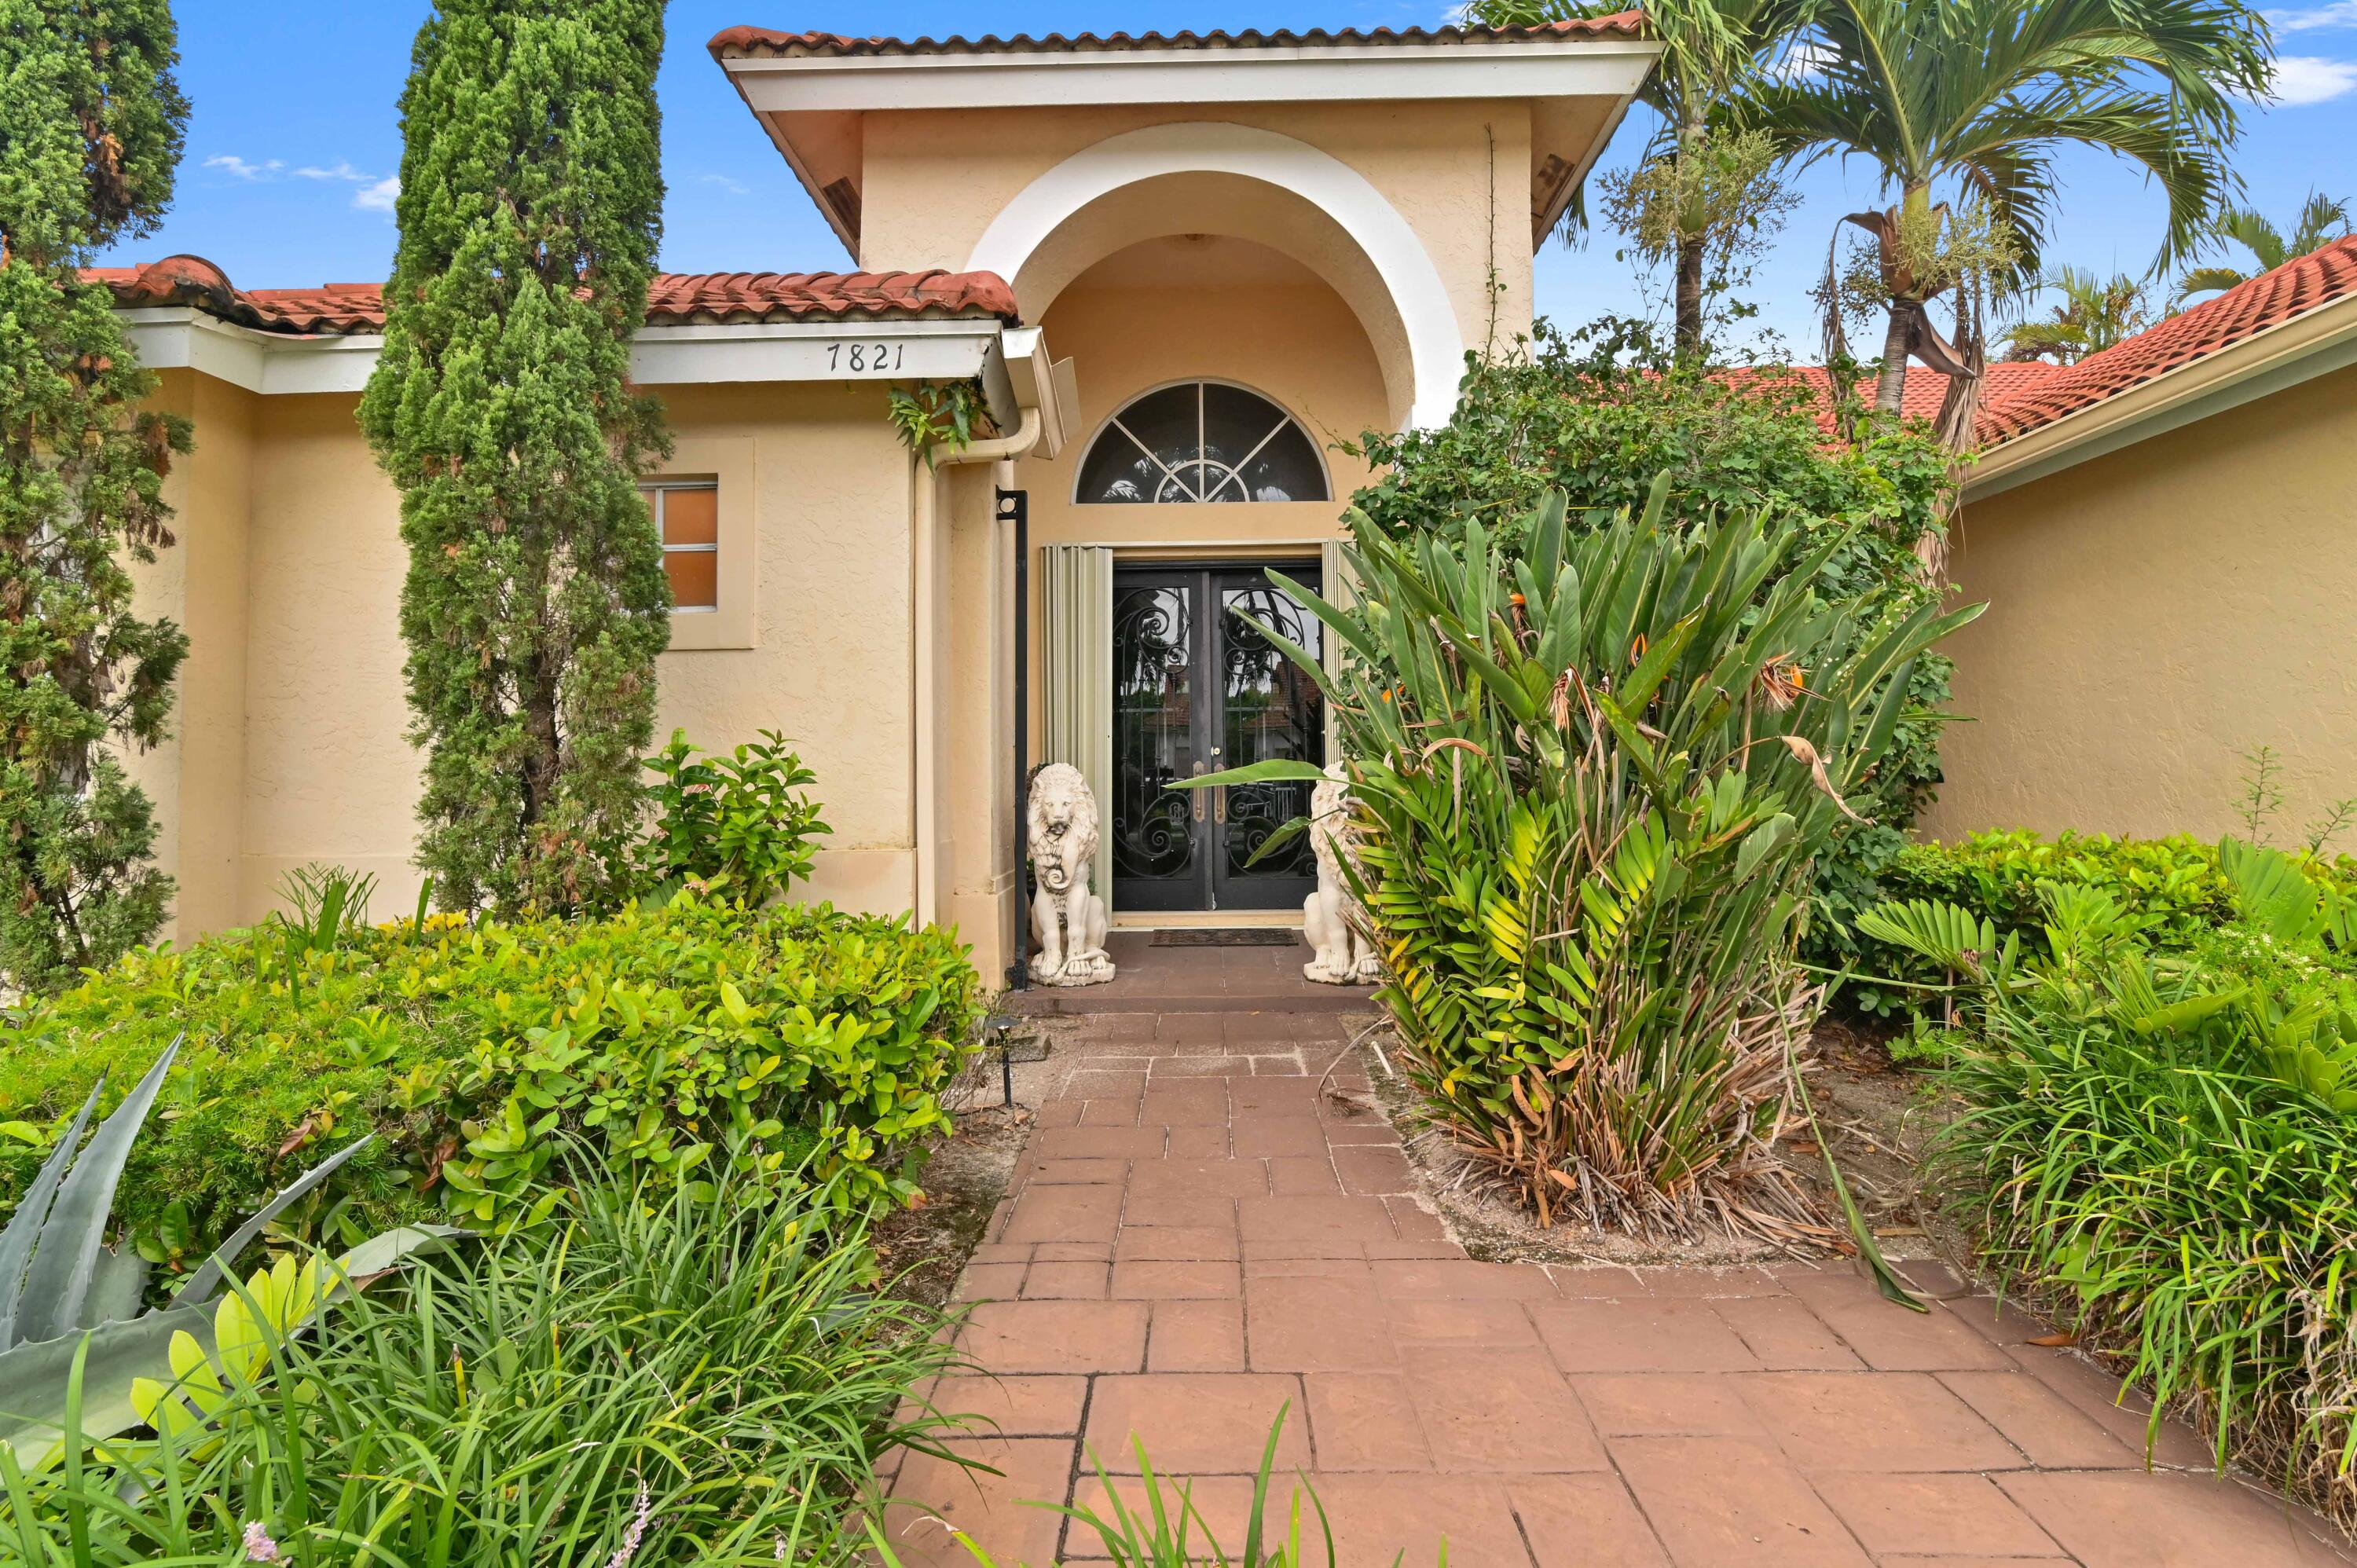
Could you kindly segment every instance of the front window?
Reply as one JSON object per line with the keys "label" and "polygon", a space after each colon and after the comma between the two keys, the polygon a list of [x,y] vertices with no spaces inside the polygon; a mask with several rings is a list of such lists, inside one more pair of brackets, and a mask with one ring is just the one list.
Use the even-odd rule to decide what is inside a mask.
{"label": "front window", "polygon": [[1240,387],[1199,380],[1145,393],[1124,408],[1097,436],[1081,467],[1076,501],[1100,504],[1318,501],[1330,499],[1326,477],[1316,447],[1292,416],[1271,402]]}
{"label": "front window", "polygon": [[654,520],[663,552],[663,564],[673,590],[674,613],[716,610],[719,565],[717,486],[716,482],[652,480],[640,486]]}

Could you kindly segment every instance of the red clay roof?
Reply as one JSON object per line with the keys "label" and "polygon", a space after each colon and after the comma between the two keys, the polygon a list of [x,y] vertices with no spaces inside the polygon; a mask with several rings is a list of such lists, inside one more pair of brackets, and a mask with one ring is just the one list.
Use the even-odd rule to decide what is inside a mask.
{"label": "red clay roof", "polygon": [[[1986,366],[1980,424],[1986,427],[1991,404],[2007,406],[2065,371],[2066,367],[2041,361],[1998,361]],[[1900,409],[1904,418],[1932,420],[1937,417],[1947,390],[1947,378],[1920,364],[1910,366]],[[1821,428],[1831,434],[1835,426],[1830,399],[1831,379],[1824,365],[1790,366],[1784,372],[1804,383],[1816,402],[1816,417]],[[1770,373],[1765,371],[1739,370],[1728,373],[1738,384],[1756,377],[1765,380]],[[1861,380],[1860,394],[1870,401],[1873,392],[1871,376]]]}
{"label": "red clay roof", "polygon": [[1511,27],[1462,27],[1179,33],[1095,34],[930,38],[856,38],[820,32],[794,32],[743,26],[724,29],[707,46],[715,58],[832,58],[867,56],[1160,50],[1203,51],[1356,46],[1454,44],[1490,45],[1578,37],[1637,39],[1645,36],[1642,11],[1634,8],[1608,16]]}
{"label": "red clay roof", "polygon": [[1978,424],[1979,439],[1985,446],[2022,435],[2357,292],[2357,238],[2346,238],[2245,282],[2110,348],[2068,366],[2008,396],[1985,398]]}
{"label": "red clay roof", "polygon": [[[657,275],[650,290],[648,320],[662,324],[943,317],[1019,318],[1011,288],[995,274],[936,271],[833,274],[740,273]],[[122,306],[186,305],[259,330],[298,335],[350,335],[380,332],[385,320],[382,284],[339,284],[309,288],[240,290],[219,267],[197,256],[178,255],[135,268],[90,268],[83,277],[108,285]]]}

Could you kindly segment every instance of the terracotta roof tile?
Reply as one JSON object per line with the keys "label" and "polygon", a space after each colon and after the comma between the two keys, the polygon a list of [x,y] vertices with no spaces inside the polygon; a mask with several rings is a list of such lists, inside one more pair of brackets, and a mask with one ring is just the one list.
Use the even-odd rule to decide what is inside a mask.
{"label": "terracotta roof tile", "polygon": [[1642,12],[1634,8],[1608,16],[1565,20],[1531,27],[1490,27],[1459,26],[1227,32],[1125,33],[931,38],[858,38],[821,32],[793,32],[753,27],[733,27],[716,35],[707,45],[715,58],[834,58],[868,56],[1014,53],[1066,53],[1147,50],[1203,51],[1399,45],[1458,44],[1482,46],[1577,37],[1637,39],[1645,36]]}
{"label": "terracotta roof tile", "polygon": [[[940,317],[1019,318],[1011,288],[995,274],[936,271],[834,274],[741,273],[657,275],[650,290],[648,320],[662,324]],[[212,263],[182,254],[135,268],[90,268],[83,276],[108,285],[124,306],[185,305],[258,330],[301,335],[353,335],[381,331],[385,317],[381,284],[339,284],[307,288],[240,290]]]}
{"label": "terracotta roof tile", "polygon": [[2292,261],[2227,291],[2009,395],[1984,400],[1977,433],[1984,446],[2019,436],[2223,349],[2312,310],[2357,293],[2357,238],[2348,238]]}
{"label": "terracotta roof tile", "polygon": [[[1999,361],[1986,367],[1982,419],[1985,424],[1989,404],[2006,405],[2063,372],[2065,367],[2041,361]],[[1820,427],[1830,435],[1835,427],[1830,394],[1832,381],[1824,365],[1806,365],[1773,371],[1763,369],[1738,369],[1728,372],[1729,380],[1739,385],[1756,380],[1765,383],[1779,375],[1792,377],[1807,387],[1816,404],[1815,415]],[[1936,418],[1947,390],[1946,377],[1920,365],[1910,368],[1900,408],[1903,417],[1929,421]],[[1869,377],[1859,388],[1861,395],[1870,400],[1873,389]]]}

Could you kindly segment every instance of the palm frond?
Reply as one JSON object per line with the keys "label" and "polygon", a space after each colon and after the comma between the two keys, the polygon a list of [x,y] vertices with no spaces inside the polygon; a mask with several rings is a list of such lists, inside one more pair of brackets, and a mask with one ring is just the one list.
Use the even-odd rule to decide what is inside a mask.
{"label": "palm frond", "polygon": [[2173,297],[2173,303],[2180,306],[2192,295],[2232,289],[2249,280],[2252,274],[2229,267],[2213,265],[2192,269],[2181,275]]}
{"label": "palm frond", "polygon": [[2312,190],[2306,199],[2298,216],[2291,243],[2293,256],[2306,255],[2337,240],[2350,236],[2352,230],[2351,208],[2345,199],[2330,198]]}

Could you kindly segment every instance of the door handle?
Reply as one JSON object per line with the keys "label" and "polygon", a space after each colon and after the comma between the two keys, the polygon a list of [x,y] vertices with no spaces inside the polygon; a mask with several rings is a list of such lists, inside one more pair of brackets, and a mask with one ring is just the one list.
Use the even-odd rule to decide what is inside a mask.
{"label": "door handle", "polygon": [[1217,823],[1224,824],[1228,820],[1227,786],[1218,786],[1213,789],[1214,801],[1214,819]]}
{"label": "door handle", "polygon": [[[1194,821],[1200,822],[1204,820],[1205,806],[1203,798],[1205,791],[1198,789],[1189,792],[1192,796],[1192,812]],[[1192,765],[1191,776],[1200,777],[1208,771],[1206,764],[1199,760]]]}

